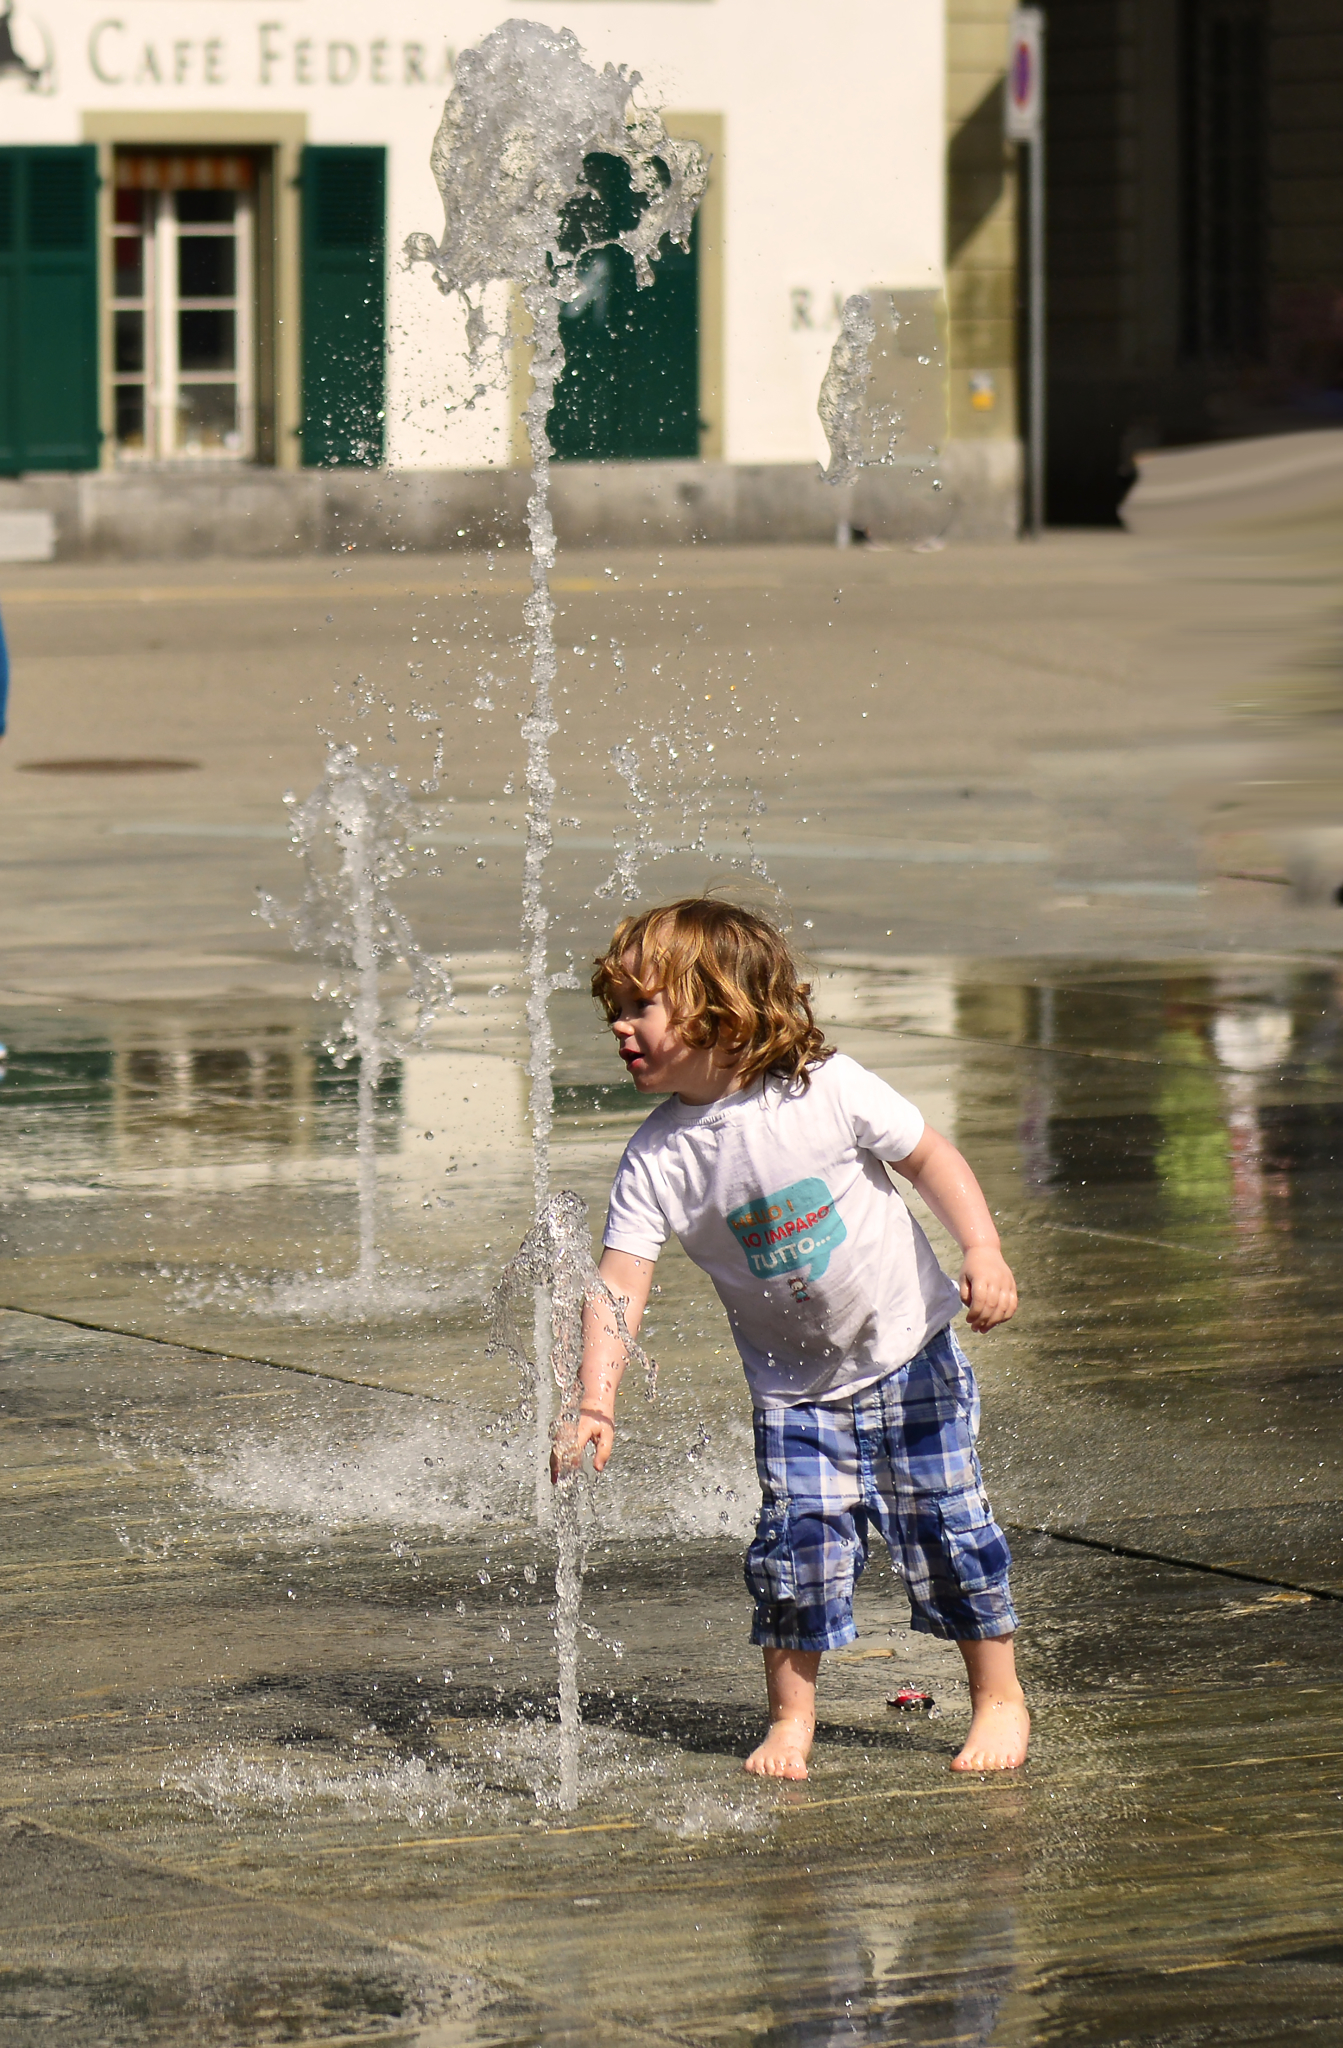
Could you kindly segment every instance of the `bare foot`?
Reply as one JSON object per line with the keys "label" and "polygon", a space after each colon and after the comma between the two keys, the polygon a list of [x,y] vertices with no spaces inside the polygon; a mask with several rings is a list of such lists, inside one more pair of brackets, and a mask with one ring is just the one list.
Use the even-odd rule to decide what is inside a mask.
{"label": "bare foot", "polygon": [[787,1718],[772,1722],[766,1737],[744,1762],[743,1769],[748,1773],[792,1780],[804,1780],[808,1777],[807,1760],[812,1744],[814,1729],[809,1721]]}
{"label": "bare foot", "polygon": [[953,1770],[965,1772],[983,1772],[1015,1769],[1025,1761],[1029,1742],[1030,1720],[1023,1695],[1018,1688],[1014,1697],[990,1697],[976,1706],[964,1745],[951,1764]]}

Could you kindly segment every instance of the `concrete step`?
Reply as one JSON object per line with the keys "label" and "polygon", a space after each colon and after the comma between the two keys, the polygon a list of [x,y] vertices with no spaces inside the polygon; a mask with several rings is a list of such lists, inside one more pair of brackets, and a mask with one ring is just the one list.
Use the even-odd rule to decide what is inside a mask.
{"label": "concrete step", "polygon": [[[0,560],[65,559],[296,555],[349,549],[445,552],[464,544],[523,544],[531,474],[521,468],[415,471],[341,469],[288,471],[250,466],[181,464],[0,479]],[[953,441],[937,456],[872,468],[845,491],[827,486],[817,464],[745,464],[684,462],[556,463],[551,482],[553,519],[561,545],[675,545],[696,542],[828,542],[842,521],[874,541],[911,542],[921,539],[1009,540],[1017,534],[1020,456],[1016,441]],[[6,520],[26,536],[27,553],[4,553]]]}

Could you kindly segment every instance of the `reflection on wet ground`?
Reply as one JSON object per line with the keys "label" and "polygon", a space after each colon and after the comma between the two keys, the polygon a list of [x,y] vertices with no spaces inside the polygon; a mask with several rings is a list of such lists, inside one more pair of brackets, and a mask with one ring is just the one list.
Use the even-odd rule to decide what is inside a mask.
{"label": "reflection on wet ground", "polygon": [[[1343,1939],[1337,1845],[1343,1837],[1343,1571],[1336,1419],[1341,987],[1333,965],[1293,960],[1031,967],[846,957],[816,963],[825,1020],[842,1045],[910,1094],[979,1166],[1024,1289],[1019,1323],[973,1349],[986,1393],[985,1457],[997,1509],[1014,1527],[1024,1668],[1039,1711],[1037,1753],[1020,1781],[957,1783],[945,1770],[966,1712],[954,1651],[908,1633],[898,1585],[874,1563],[859,1598],[860,1643],[827,1664],[816,1771],[805,1788],[746,1784],[736,1768],[758,1725],[760,1678],[746,1635],[739,1557],[754,1505],[744,1393],[714,1305],[691,1267],[669,1253],[650,1317],[660,1399],[629,1398],[619,1458],[588,1505],[585,1800],[573,1822],[555,1811],[547,1542],[525,1522],[532,1481],[510,1373],[483,1353],[480,1299],[525,1224],[527,1172],[515,978],[499,958],[466,964],[464,1009],[385,1081],[379,1135],[388,1308],[353,1322],[324,1314],[320,1285],[354,1260],[353,1084],[318,1053],[311,1005],[13,1012],[0,1108],[4,1715],[0,1776],[0,2042],[518,2042],[1170,2044],[1334,2039],[1343,2027]],[[557,1175],[597,1204],[638,1107],[578,998],[563,1016]],[[933,1718],[895,1715],[884,1704],[904,1679],[936,1694]]]}

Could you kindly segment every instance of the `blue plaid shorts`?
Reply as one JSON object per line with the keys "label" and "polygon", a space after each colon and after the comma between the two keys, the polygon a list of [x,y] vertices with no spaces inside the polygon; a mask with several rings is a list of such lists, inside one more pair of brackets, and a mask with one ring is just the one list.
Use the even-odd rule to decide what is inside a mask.
{"label": "blue plaid shorts", "polygon": [[969,1362],[948,1326],[908,1363],[839,1404],[757,1409],[754,1416],[755,1452],[764,1503],[745,1563],[745,1579],[757,1605],[751,1639],[756,1645],[825,1651],[856,1640],[852,1609],[854,1585],[867,1564],[871,1526],[878,1528],[910,1597],[912,1629],[947,1639],[970,1640],[1008,1635],[1018,1626],[1008,1587],[1010,1551],[985,1499],[975,1445],[979,1422],[979,1397]]}

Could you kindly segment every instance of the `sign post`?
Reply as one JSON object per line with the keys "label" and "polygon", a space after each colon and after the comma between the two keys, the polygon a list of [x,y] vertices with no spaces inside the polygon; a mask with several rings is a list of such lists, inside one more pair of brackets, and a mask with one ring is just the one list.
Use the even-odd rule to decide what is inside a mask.
{"label": "sign post", "polygon": [[1027,148],[1027,180],[1019,179],[1018,190],[1025,184],[1027,239],[1027,331],[1026,396],[1027,402],[1026,529],[1036,539],[1043,533],[1045,514],[1045,432],[1046,428],[1044,42],[1044,13],[1040,7],[1017,8],[1011,16],[1005,98],[1005,134],[1011,140]]}

